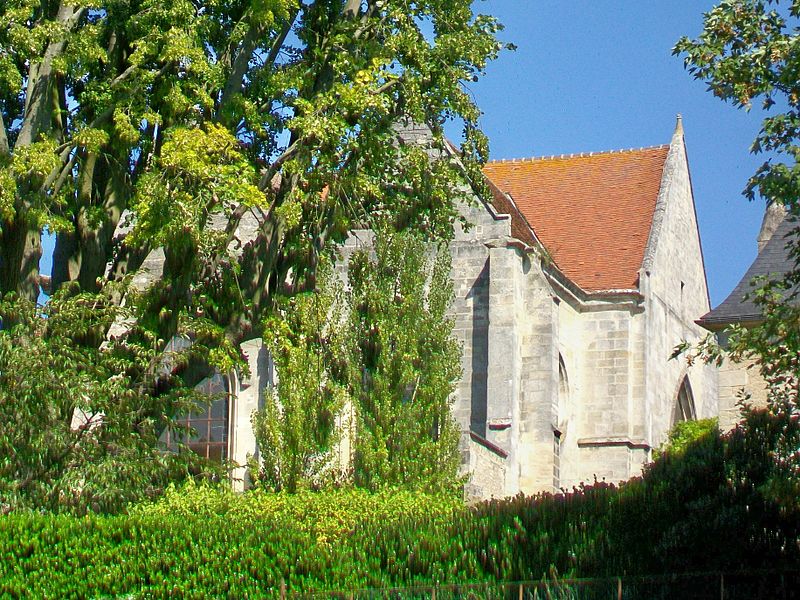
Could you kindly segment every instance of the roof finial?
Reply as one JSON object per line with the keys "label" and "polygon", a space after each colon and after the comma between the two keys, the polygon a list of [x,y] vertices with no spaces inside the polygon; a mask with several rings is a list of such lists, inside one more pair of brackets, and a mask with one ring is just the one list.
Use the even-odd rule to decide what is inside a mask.
{"label": "roof finial", "polygon": [[677,134],[683,135],[684,133],[682,121],[682,116],[679,112],[676,117],[676,124],[675,128],[674,135],[679,135]]}

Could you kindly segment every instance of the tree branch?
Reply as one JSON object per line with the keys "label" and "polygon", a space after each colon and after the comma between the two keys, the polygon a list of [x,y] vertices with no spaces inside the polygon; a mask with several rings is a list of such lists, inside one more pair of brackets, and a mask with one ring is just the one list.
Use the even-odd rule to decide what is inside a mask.
{"label": "tree branch", "polygon": [[345,18],[354,18],[358,16],[360,10],[361,4],[361,0],[347,0],[347,1],[343,9],[342,13]]}
{"label": "tree branch", "polygon": [[[27,91],[25,99],[24,116],[17,142],[18,146],[27,146],[34,142],[40,135],[48,130],[52,116],[53,105],[52,101],[53,87],[53,61],[65,50],[67,39],[63,38],[48,44],[41,62],[31,65],[29,69]],[[59,7],[57,18],[58,22],[64,24],[67,31],[71,31],[87,11],[87,8],[76,8],[63,2]]]}
{"label": "tree branch", "polygon": [[10,149],[8,140],[7,133],[2,114],[0,111],[0,157],[7,156],[10,154]]}
{"label": "tree branch", "polygon": [[265,65],[272,66],[276,60],[279,53],[299,13],[299,10],[295,10],[285,24],[279,35],[275,39],[265,60]]}
{"label": "tree branch", "polygon": [[251,25],[246,34],[242,42],[241,47],[234,60],[232,70],[224,86],[219,106],[220,112],[225,107],[233,96],[241,90],[243,79],[249,65],[251,59],[263,32],[263,27],[260,25]]}
{"label": "tree branch", "polygon": [[[233,68],[226,82],[219,105],[219,111],[223,109],[234,95],[241,90],[243,79],[261,36],[264,32],[263,27],[253,25],[249,29],[233,62]],[[274,64],[299,12],[295,9],[273,42],[267,55],[264,60],[264,66],[268,67]]]}
{"label": "tree branch", "polygon": [[262,177],[259,183],[259,187],[263,192],[267,187],[271,183],[272,179],[284,163],[291,158],[297,153],[302,138],[296,140],[275,160]]}

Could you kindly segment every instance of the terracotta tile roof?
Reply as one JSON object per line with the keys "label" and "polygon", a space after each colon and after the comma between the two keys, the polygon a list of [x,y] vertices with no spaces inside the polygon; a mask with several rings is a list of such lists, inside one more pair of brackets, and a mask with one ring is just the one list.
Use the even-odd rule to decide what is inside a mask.
{"label": "terracotta tile roof", "polygon": [[495,186],[512,197],[516,205],[563,273],[582,288],[590,292],[638,288],[638,278],[650,232],[656,202],[660,189],[662,173],[669,145],[621,151],[492,162],[485,164],[484,173]]}

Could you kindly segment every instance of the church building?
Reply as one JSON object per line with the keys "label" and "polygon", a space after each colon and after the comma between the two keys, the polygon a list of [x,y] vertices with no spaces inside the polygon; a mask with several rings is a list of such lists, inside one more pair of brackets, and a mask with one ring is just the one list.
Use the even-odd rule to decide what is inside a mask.
{"label": "church building", "polygon": [[467,216],[473,227],[458,231],[452,247],[456,326],[455,332],[463,345],[463,377],[456,392],[455,415],[463,430],[463,461],[471,476],[466,495],[478,498],[559,490],[597,479],[616,483],[638,474],[676,421],[717,416],[717,373],[713,366],[669,359],[680,341],[698,341],[706,332],[694,321],[709,311],[709,299],[681,119],[669,144],[650,148],[492,162],[483,169],[494,197],[474,203]]}
{"label": "church building", "polygon": [[[469,228],[458,227],[451,245],[455,327],[454,334],[463,345],[463,375],[455,393],[453,413],[461,428],[462,466],[469,475],[466,496],[475,499],[566,489],[596,479],[616,483],[638,474],[677,421],[718,415],[717,372],[710,366],[669,359],[676,344],[697,341],[705,332],[695,321],[709,311],[709,300],[681,120],[669,144],[639,149],[492,162],[483,169],[491,195],[462,205]],[[260,340],[250,340],[241,346],[250,363],[250,376],[217,375],[202,384],[211,392],[227,392],[206,411],[187,422],[199,433],[189,445],[207,458],[231,459],[242,466],[257,450],[249,417],[264,404],[266,387],[273,381],[271,361]],[[156,248],[146,260],[133,283],[143,288],[162,275],[164,253]],[[426,144],[430,131],[413,127],[402,130],[403,143]],[[237,236],[244,243],[256,228],[245,219]],[[244,467],[234,473],[235,486],[243,485]]]}

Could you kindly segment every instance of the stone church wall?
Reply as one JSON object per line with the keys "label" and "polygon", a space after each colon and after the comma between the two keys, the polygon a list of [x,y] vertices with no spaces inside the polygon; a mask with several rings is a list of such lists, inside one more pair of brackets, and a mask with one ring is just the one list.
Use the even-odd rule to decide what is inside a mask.
{"label": "stone church wall", "polygon": [[646,298],[647,329],[646,333],[647,379],[646,400],[647,414],[645,424],[648,440],[652,447],[658,447],[664,440],[672,424],[672,414],[682,380],[688,376],[698,418],[716,416],[718,410],[716,369],[710,366],[697,363],[689,368],[684,359],[668,360],[675,346],[684,340],[697,341],[705,336],[706,331],[694,322],[710,310],[703,261],[682,131],[678,131],[673,139],[664,170],[661,193],[656,207],[653,228],[641,276],[641,289]]}
{"label": "stone church wall", "polygon": [[641,453],[640,442],[634,435],[635,409],[642,399],[641,336],[638,331],[642,316],[636,305],[624,301],[614,302],[582,314],[584,386],[582,392],[576,399],[579,409],[572,438],[574,445],[572,467],[565,475],[562,487],[569,488],[582,482],[589,483],[594,479],[617,483],[636,473],[631,471],[631,454]]}
{"label": "stone church wall", "polygon": [[[450,247],[455,300],[451,311],[455,336],[462,346],[462,375],[454,395],[453,414],[461,429],[462,469],[471,474],[465,495],[473,498],[553,491],[599,480],[618,482],[637,474],[672,425],[672,413],[682,379],[689,376],[698,417],[714,415],[718,409],[716,371],[700,364],[688,369],[682,360],[668,360],[674,346],[684,339],[698,340],[704,333],[693,321],[708,311],[708,298],[682,135],[675,134],[668,157],[639,289],[606,296],[579,296],[561,288],[553,269],[536,252],[511,238],[511,218],[478,201],[461,208],[470,228],[457,227]],[[248,418],[263,402],[263,387],[271,378],[271,366],[265,363],[259,340],[244,348],[251,363],[252,379],[238,382],[238,399],[231,413],[232,425],[231,458],[240,462],[256,449]],[[368,232],[358,232],[344,245],[342,266],[355,249],[372,243]],[[725,390],[736,384],[730,375]],[[243,469],[235,476],[244,481]]]}
{"label": "stone church wall", "polygon": [[733,428],[741,419],[741,413],[738,405],[743,393],[749,396],[748,403],[755,407],[767,407],[767,384],[759,372],[758,367],[752,360],[748,360],[736,363],[726,358],[719,370],[719,424],[722,431],[727,431]]}

